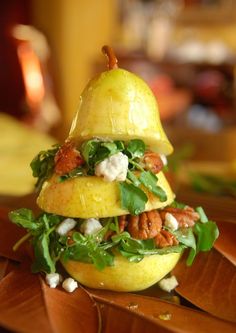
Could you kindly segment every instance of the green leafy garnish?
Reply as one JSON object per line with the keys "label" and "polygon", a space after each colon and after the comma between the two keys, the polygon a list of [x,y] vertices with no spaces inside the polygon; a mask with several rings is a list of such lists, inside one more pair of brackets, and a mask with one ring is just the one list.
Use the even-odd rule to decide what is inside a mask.
{"label": "green leafy garnish", "polygon": [[197,240],[196,241],[196,248],[192,248],[187,259],[187,265],[189,266],[192,264],[195,257],[200,251],[204,251],[202,252],[208,251],[212,248],[215,241],[218,237],[219,235],[219,231],[215,222],[210,221],[203,223],[199,222],[194,225],[193,230],[194,233]]}
{"label": "green leafy garnish", "polygon": [[[56,227],[60,222],[63,218],[53,214],[44,213],[35,218],[31,210],[24,208],[9,212],[9,219],[14,223],[28,230],[27,236],[31,236],[34,250],[35,260],[32,266],[33,272],[43,271],[47,273],[55,272],[55,265],[56,259],[51,256],[51,253],[57,253],[56,249],[52,249],[55,245],[58,246],[58,242],[53,242],[51,237]],[[29,237],[24,236],[17,243],[21,245],[23,239],[27,240]]]}
{"label": "green leafy garnish", "polygon": [[97,139],[94,139],[84,142],[81,148],[81,153],[83,157],[87,164],[89,170],[89,174],[94,174],[94,169],[95,165],[99,163],[105,159],[123,150],[124,149],[124,145],[122,141],[106,142],[101,141]]}
{"label": "green leafy garnish", "polygon": [[81,149],[81,153],[84,159],[89,166],[90,164],[90,162],[93,158],[96,153],[99,146],[99,141],[97,140],[90,140],[83,143]]}
{"label": "green leafy garnish", "polygon": [[34,177],[38,178],[36,183],[35,185],[37,192],[41,189],[43,182],[47,179],[53,174],[54,166],[55,166],[54,159],[56,154],[59,149],[59,145],[54,145],[53,148],[46,151],[42,151],[34,158],[30,164],[33,173],[33,177]]}
{"label": "green leafy garnish", "polygon": [[202,207],[198,207],[194,210],[199,214],[200,218],[200,220],[203,224],[204,223],[208,222],[208,219]]}
{"label": "green leafy garnish", "polygon": [[132,159],[140,158],[144,155],[146,147],[144,142],[142,140],[136,139],[130,140],[126,148],[127,155]]}
{"label": "green leafy garnish", "polygon": [[134,173],[129,170],[128,169],[127,175],[127,179],[131,181],[131,184],[132,182],[135,186],[139,187],[141,184],[140,179],[139,181],[138,177],[135,176]]}
{"label": "green leafy garnish", "polygon": [[159,198],[161,202],[166,201],[167,197],[165,191],[161,187],[157,185],[158,180],[157,176],[150,171],[142,171],[139,177],[138,177],[132,172],[129,169],[127,173],[127,178],[131,183],[125,182],[120,182],[120,189],[121,207],[128,210],[132,215],[137,215],[141,213],[141,212],[145,210],[145,205],[148,199],[148,197],[140,186],[141,184],[149,191]]}
{"label": "green leafy garnish", "polygon": [[[218,228],[214,222],[210,221],[205,222],[206,217],[195,224],[193,228],[180,228],[175,231],[171,231],[179,241],[179,245],[160,248],[156,247],[154,239],[140,240],[132,238],[128,231],[120,232],[118,217],[100,219],[100,222],[103,226],[99,231],[91,235],[85,235],[80,232],[78,227],[83,223],[84,219],[76,219],[77,223],[77,227],[73,230],[72,237],[60,236],[57,232],[57,226],[66,218],[58,215],[44,213],[35,218],[31,210],[23,208],[12,212],[9,215],[12,222],[27,229],[28,233],[21,238],[17,243],[17,248],[25,241],[30,238],[34,249],[34,255],[35,259],[32,268],[32,272],[37,272],[42,271],[46,273],[51,273],[56,271],[56,264],[59,259],[65,261],[70,259],[95,265],[98,270],[102,270],[107,266],[112,266],[114,263],[114,256],[117,251],[131,262],[139,262],[146,256],[159,254],[160,255],[171,253],[181,253],[185,248],[190,248],[187,260],[187,265],[191,265],[196,255],[201,251],[209,251],[212,247],[219,234]],[[143,197],[143,192],[137,187],[132,184],[122,183],[120,185],[122,189],[124,205],[136,215],[145,208],[141,205],[147,200]],[[110,230],[115,234],[108,239],[105,237]],[[201,213],[202,208],[197,210]],[[139,204],[136,206],[137,200]],[[135,196],[136,200],[133,200]]]}
{"label": "green leafy garnish", "polygon": [[137,215],[144,211],[146,202],[148,201],[148,198],[144,192],[144,191],[132,184],[129,184],[125,182],[120,182],[119,184],[120,194],[121,206],[123,209],[127,209],[132,215]]}
{"label": "green leafy garnish", "polygon": [[[105,249],[101,246],[99,246],[103,238],[98,235],[105,232],[102,230],[92,235],[85,235],[87,236],[82,235],[78,232],[74,232],[73,239],[75,241],[74,245],[70,246],[64,251],[63,256],[64,260],[72,259],[83,262],[94,264],[97,269],[100,270],[104,269],[107,266],[112,266],[114,259],[114,255]],[[106,230],[106,226],[104,229]]]}
{"label": "green leafy garnish", "polygon": [[32,272],[34,273],[42,271],[46,273],[54,273],[55,271],[55,263],[51,257],[50,252],[49,246],[50,242],[49,237],[48,235],[44,233],[37,237],[33,240],[33,244],[35,259],[34,263],[32,265]]}
{"label": "green leafy garnish", "polygon": [[194,248],[192,249],[196,250],[196,242],[192,228],[182,228],[171,232],[175,235],[179,242],[187,247]]}
{"label": "green leafy garnish", "polygon": [[195,223],[194,228],[181,228],[173,232],[173,233],[179,241],[180,243],[184,245],[190,249],[187,260],[187,265],[190,266],[193,262],[196,255],[201,251],[208,251],[212,248],[215,241],[219,235],[219,231],[215,222],[209,221],[202,207],[197,207],[195,210],[200,216],[199,222]]}
{"label": "green leafy garnish", "polygon": [[186,206],[186,204],[175,201],[174,200],[170,206],[174,208],[184,209]]}
{"label": "green leafy garnish", "polygon": [[185,248],[185,246],[181,245],[178,245],[174,246],[169,246],[162,248],[155,248],[151,250],[143,249],[145,250],[139,250],[138,252],[144,255],[153,255],[157,254],[162,255],[170,253],[181,253]]}
{"label": "green leafy garnish", "polygon": [[141,182],[147,189],[158,197],[159,197],[160,201],[163,202],[167,200],[167,197],[165,191],[159,186],[157,184],[158,179],[157,176],[150,171],[143,171],[141,174],[139,179]]}
{"label": "green leafy garnish", "polygon": [[37,223],[31,210],[25,208],[21,208],[21,209],[16,210],[9,213],[9,219],[14,223],[28,230],[34,231],[38,229],[39,228],[39,224]]}
{"label": "green leafy garnish", "polygon": [[209,251],[212,247],[215,241],[218,237],[219,235],[219,231],[217,227],[215,222],[209,221],[205,223],[196,223],[194,227],[194,232],[197,236],[197,251]]}
{"label": "green leafy garnish", "polygon": [[69,179],[74,178],[85,175],[85,172],[83,168],[82,167],[78,167],[74,169],[70,172],[59,177],[59,182],[62,182]]}

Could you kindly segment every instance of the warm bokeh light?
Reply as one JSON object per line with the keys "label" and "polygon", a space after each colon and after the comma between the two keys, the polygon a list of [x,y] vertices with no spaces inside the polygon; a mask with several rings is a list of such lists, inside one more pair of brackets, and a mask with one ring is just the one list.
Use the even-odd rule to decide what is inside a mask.
{"label": "warm bokeh light", "polygon": [[39,60],[37,56],[32,48],[29,43],[23,42],[19,44],[17,51],[18,56],[22,71],[24,84],[25,84],[26,93],[26,97],[29,104],[31,106],[34,108],[36,106],[41,102],[44,97],[45,92],[42,74]]}

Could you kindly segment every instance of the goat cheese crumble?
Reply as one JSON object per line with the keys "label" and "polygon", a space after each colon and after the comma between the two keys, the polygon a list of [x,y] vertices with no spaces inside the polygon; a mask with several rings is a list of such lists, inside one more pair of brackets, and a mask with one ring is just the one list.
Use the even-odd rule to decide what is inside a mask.
{"label": "goat cheese crumble", "polygon": [[125,181],[127,174],[128,166],[129,162],[128,161],[128,157],[124,154],[120,152],[118,153],[113,155],[107,158],[95,166],[95,175],[98,176],[102,176],[106,181],[111,182],[115,180],[118,181]]}
{"label": "goat cheese crumble", "polygon": [[51,288],[56,288],[62,281],[62,276],[60,274],[56,273],[49,273],[51,274],[46,274],[46,282],[50,287]]}
{"label": "goat cheese crumble", "polygon": [[178,282],[175,276],[173,274],[171,277],[162,279],[162,280],[158,282],[159,287],[163,290],[169,292],[176,288],[178,286]]}
{"label": "goat cheese crumble", "polygon": [[168,211],[165,216],[165,220],[164,225],[173,231],[177,230],[179,226],[177,219],[170,213]]}
{"label": "goat cheese crumble", "polygon": [[67,234],[70,230],[74,229],[74,227],[75,227],[77,223],[74,219],[70,218],[67,218],[61,222],[56,229],[57,233],[61,236],[63,236]]}
{"label": "goat cheese crumble", "polygon": [[85,235],[91,235],[95,233],[101,229],[102,227],[101,223],[96,219],[94,218],[89,218],[82,223],[80,227],[80,231]]}
{"label": "goat cheese crumble", "polygon": [[77,281],[76,281],[72,278],[68,278],[64,280],[62,284],[62,287],[68,292],[72,292],[76,289],[78,288],[78,284]]}

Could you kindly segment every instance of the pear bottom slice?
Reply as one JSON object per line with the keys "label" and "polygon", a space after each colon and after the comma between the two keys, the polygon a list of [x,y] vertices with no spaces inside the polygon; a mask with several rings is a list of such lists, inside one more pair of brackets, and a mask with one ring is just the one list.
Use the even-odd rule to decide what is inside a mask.
{"label": "pear bottom slice", "polygon": [[144,259],[137,263],[131,262],[118,253],[115,255],[114,266],[110,266],[101,271],[97,270],[95,265],[71,260],[62,263],[67,272],[75,279],[82,284],[88,287],[92,288],[126,292],[143,290],[153,285],[159,281],[174,268],[180,258],[181,253],[172,253],[161,255],[155,255],[145,256]]}

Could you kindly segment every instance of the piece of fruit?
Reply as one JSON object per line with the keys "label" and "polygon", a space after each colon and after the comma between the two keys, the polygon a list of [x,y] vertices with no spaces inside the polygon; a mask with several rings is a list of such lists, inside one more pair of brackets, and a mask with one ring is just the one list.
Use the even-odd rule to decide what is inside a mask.
{"label": "piece of fruit", "polygon": [[92,288],[113,290],[116,291],[137,291],[146,289],[160,280],[174,268],[181,255],[180,253],[172,253],[161,255],[154,255],[146,256],[138,263],[130,262],[120,254],[116,253],[115,257],[114,266],[110,266],[101,271],[97,270],[94,265],[71,260],[62,263],[67,272],[80,283]]}
{"label": "piece of fruit", "polygon": [[141,78],[123,69],[115,68],[104,72],[98,75],[90,81],[84,90],[80,98],[80,104],[76,115],[73,121],[69,136],[69,138],[74,140],[80,143],[93,137],[97,137],[108,138],[112,140],[122,140],[126,141],[137,138],[141,139],[149,146],[151,150],[167,155],[171,153],[173,149],[164,132],[160,120],[159,113],[156,99],[147,84]]}
{"label": "piece of fruit", "polygon": [[[37,200],[37,203],[41,209],[47,212],[69,217],[76,217],[83,218],[98,217],[98,218],[122,215],[127,214],[129,212],[121,208],[119,188],[117,182],[105,182],[102,177],[90,176],[74,178],[60,183],[58,180],[58,176],[54,175],[52,178],[45,182]],[[150,192],[146,192],[149,200],[146,204],[145,211],[147,211],[163,207],[169,204],[171,204],[174,199],[174,195],[163,173],[159,172],[157,175],[158,179],[158,185],[166,192],[167,198],[166,202],[161,202],[158,197],[157,197]]]}

